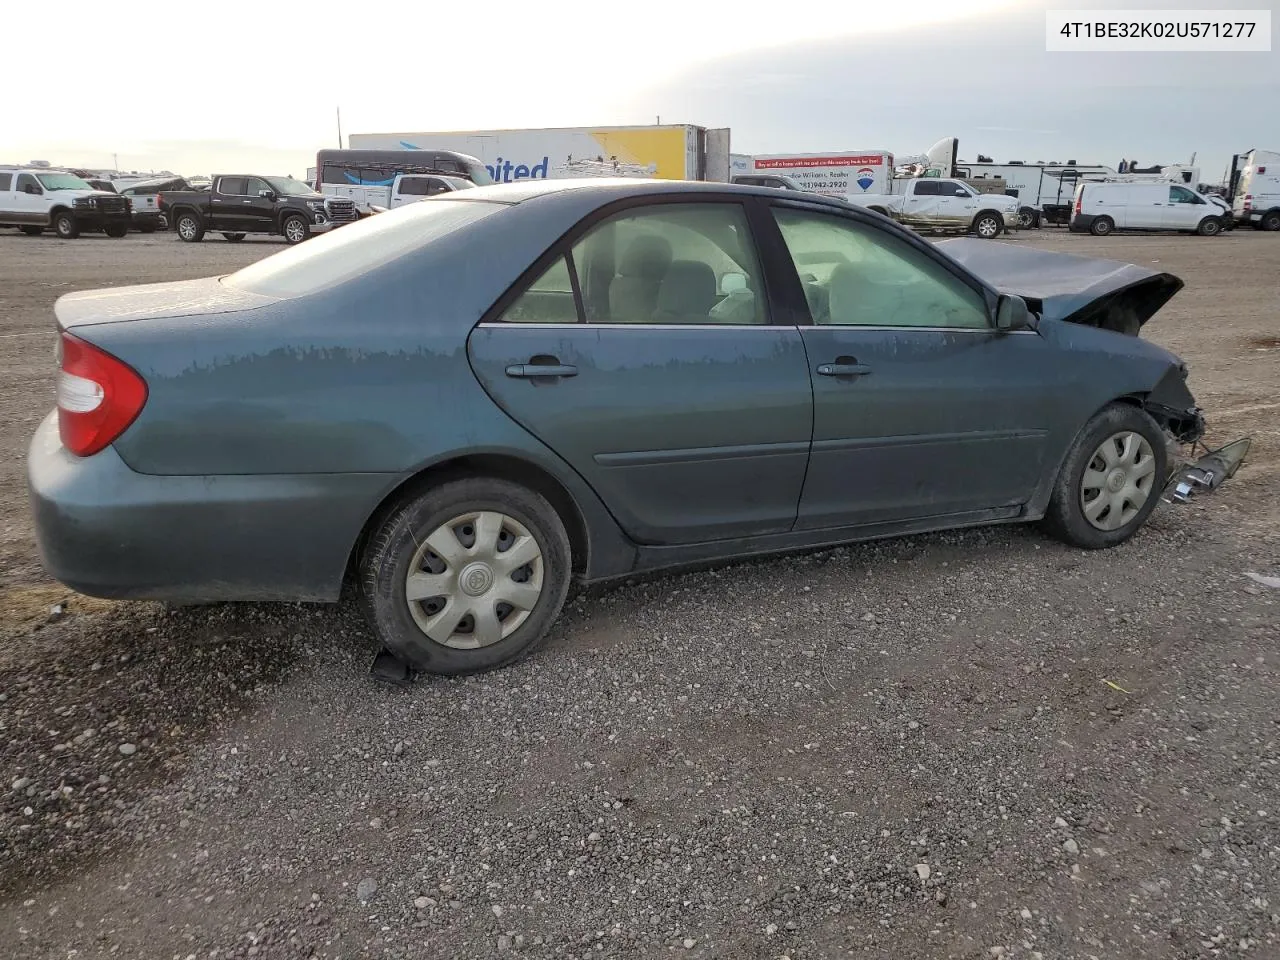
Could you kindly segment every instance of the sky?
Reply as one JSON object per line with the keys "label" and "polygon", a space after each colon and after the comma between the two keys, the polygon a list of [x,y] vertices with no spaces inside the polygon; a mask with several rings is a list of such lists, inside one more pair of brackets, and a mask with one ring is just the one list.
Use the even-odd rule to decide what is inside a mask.
{"label": "sky", "polygon": [[[700,4],[655,0],[633,5],[587,0],[486,0],[471,18],[433,4],[385,0],[345,18],[337,5],[220,0],[215,6],[183,0],[122,2],[104,22],[100,5],[68,0],[58,4],[58,29],[119,29],[131,54],[59,68],[40,44],[6,47],[7,76],[37,78],[40,96],[7,97],[0,109],[0,163],[45,160],[64,165],[209,174],[231,169],[303,176],[318,149],[337,146],[336,110],[340,108],[343,133],[674,123],[730,128],[734,153],[887,149],[900,156],[922,152],[943,136],[959,137],[960,157],[1117,163],[1123,156],[1146,164],[1187,162],[1195,152],[1205,180],[1217,180],[1232,154],[1253,146],[1280,150],[1280,54],[1092,54],[1044,52],[1044,10],[1115,6],[1086,0],[849,0],[828,4]],[[1274,5],[1274,0],[1196,0],[1200,9]],[[1123,0],[1123,8],[1162,7],[1174,0]]]}

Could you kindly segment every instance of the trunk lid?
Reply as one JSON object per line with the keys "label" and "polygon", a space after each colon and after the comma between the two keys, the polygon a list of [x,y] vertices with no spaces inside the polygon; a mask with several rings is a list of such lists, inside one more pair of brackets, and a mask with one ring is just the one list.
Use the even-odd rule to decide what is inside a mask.
{"label": "trunk lid", "polygon": [[273,302],[273,298],[248,292],[221,283],[218,277],[202,279],[100,289],[66,294],[56,301],[54,309],[58,325],[65,330],[91,325],[148,319],[217,314],[256,308]]}

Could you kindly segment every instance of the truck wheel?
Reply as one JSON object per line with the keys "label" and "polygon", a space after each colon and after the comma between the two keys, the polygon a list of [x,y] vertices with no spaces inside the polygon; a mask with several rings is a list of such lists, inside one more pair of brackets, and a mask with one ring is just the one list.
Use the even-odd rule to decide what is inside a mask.
{"label": "truck wheel", "polygon": [[53,224],[56,235],[62,239],[76,239],[80,234],[80,229],[73,215],[66,211],[62,211],[54,216]]}
{"label": "truck wheel", "polygon": [[1023,207],[1018,211],[1018,224],[1020,229],[1030,229],[1038,225],[1035,211],[1030,208]]}
{"label": "truck wheel", "polygon": [[310,226],[306,219],[300,215],[294,214],[286,217],[282,224],[282,232],[287,242],[292,245],[302,242],[310,236]]}
{"label": "truck wheel", "polygon": [[1267,231],[1280,231],[1280,210],[1272,210],[1263,215],[1259,223],[1259,229]]}
{"label": "truck wheel", "polygon": [[978,236],[984,239],[993,239],[1000,234],[1004,226],[1002,218],[999,213],[991,211],[984,211],[977,215],[973,221],[972,230]]}
{"label": "truck wheel", "polygon": [[230,233],[224,232],[223,235],[226,240],[230,242],[239,242],[244,240],[247,234],[243,233]]}
{"label": "truck wheel", "polygon": [[104,227],[104,231],[108,237],[115,238],[122,238],[126,236],[128,232],[128,225],[109,225]]}
{"label": "truck wheel", "polygon": [[19,228],[22,232],[28,236],[38,236],[42,235],[44,231],[44,227],[40,226],[24,225]]}
{"label": "truck wheel", "polygon": [[203,239],[205,232],[204,227],[196,213],[185,212],[178,215],[176,222],[176,230],[181,240],[188,242],[198,242]]}
{"label": "truck wheel", "polygon": [[1096,236],[1106,236],[1112,233],[1114,229],[1114,222],[1110,217],[1104,216],[1100,216],[1091,223],[1090,232]]}
{"label": "truck wheel", "polygon": [[1203,219],[1200,223],[1196,232],[1202,236],[1214,236],[1220,233],[1222,229],[1221,221],[1216,217],[1209,216]]}

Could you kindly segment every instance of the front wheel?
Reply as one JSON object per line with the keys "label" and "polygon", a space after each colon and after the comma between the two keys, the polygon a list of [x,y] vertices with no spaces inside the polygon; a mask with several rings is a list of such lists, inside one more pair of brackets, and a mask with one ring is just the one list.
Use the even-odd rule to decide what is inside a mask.
{"label": "front wheel", "polygon": [[973,232],[978,236],[985,239],[993,239],[1000,234],[1004,226],[1003,221],[998,213],[988,212],[983,212],[976,217],[973,223]]}
{"label": "front wheel", "polygon": [[1043,522],[1046,531],[1059,540],[1083,549],[1099,549],[1115,546],[1129,539],[1145,522],[1158,503],[1167,475],[1167,451],[1163,431],[1145,411],[1127,404],[1113,403],[1092,417],[1070,448],[1056,483]]}
{"label": "front wheel", "polygon": [[197,214],[186,212],[178,215],[175,228],[180,239],[185,242],[199,242],[204,238],[205,229]]}
{"label": "front wheel", "polygon": [[247,234],[243,233],[235,233],[225,232],[221,235],[229,242],[239,242],[244,240]]}
{"label": "front wheel", "polygon": [[1216,217],[1206,217],[1200,223],[1197,229],[1197,233],[1202,236],[1214,236],[1218,234],[1222,231],[1222,225],[1220,219]]}
{"label": "front wheel", "polygon": [[1114,229],[1114,222],[1110,217],[1102,216],[1095,219],[1090,227],[1090,232],[1095,236],[1101,237],[1110,235]]}
{"label": "front wheel", "polygon": [[565,526],[554,508],[540,494],[504,480],[477,477],[450,482],[420,493],[393,511],[374,533],[362,556],[360,572],[362,604],[376,635],[387,648],[418,671],[441,675],[461,675],[499,668],[523,658],[544,641],[566,598],[571,574],[571,548]]}
{"label": "front wheel", "polygon": [[297,244],[307,239],[310,234],[310,226],[306,219],[299,215],[290,215],[282,222],[282,232],[288,244]]}
{"label": "front wheel", "polygon": [[60,238],[69,240],[77,238],[80,234],[80,228],[73,215],[68,212],[64,211],[58,213],[54,219],[53,224],[56,235]]}

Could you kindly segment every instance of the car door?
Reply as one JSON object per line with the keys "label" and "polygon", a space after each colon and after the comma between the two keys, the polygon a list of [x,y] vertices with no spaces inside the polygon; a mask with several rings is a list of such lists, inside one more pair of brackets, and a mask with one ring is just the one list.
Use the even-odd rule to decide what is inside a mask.
{"label": "car door", "polygon": [[938,180],[930,178],[908,182],[904,187],[906,191],[903,207],[904,218],[911,222],[936,222],[940,214],[939,208],[941,199]]}
{"label": "car door", "polygon": [[812,376],[814,407],[813,444],[796,529],[828,528],[968,515],[978,519],[1015,515],[1031,495],[1043,473],[1053,412],[1070,388],[1069,375],[1035,331],[996,332],[987,294],[927,243],[838,212],[774,203],[771,208],[813,322],[801,328]]}
{"label": "car door", "polygon": [[936,188],[938,192],[938,214],[941,220],[949,225],[968,224],[972,221],[978,210],[978,200],[965,185],[953,180],[938,180]]}
{"label": "car door", "polygon": [[43,196],[43,188],[33,174],[21,173],[15,177],[13,199],[14,219],[26,224],[49,224],[49,204]]}
{"label": "car door", "polygon": [[1181,185],[1169,185],[1167,189],[1167,198],[1163,211],[1163,225],[1165,229],[1180,230],[1196,230],[1204,217],[1216,211],[1210,209],[1209,204],[1193,191]]}
{"label": "car door", "polygon": [[275,228],[275,220],[278,207],[277,192],[266,180],[256,177],[247,177],[245,188],[246,197],[240,206],[244,216],[242,230],[246,232],[269,232]]}
{"label": "car door", "polygon": [[809,451],[813,400],[803,342],[796,326],[774,323],[756,248],[741,199],[704,200],[696,202],[641,201],[577,231],[542,258],[531,282],[517,286],[470,335],[468,349],[472,366],[488,393],[508,414],[576,470],[592,486],[630,537],[644,544],[676,544],[790,531],[794,524]]}
{"label": "car door", "polygon": [[231,232],[239,232],[246,217],[239,207],[244,199],[245,177],[218,177],[210,191],[210,229]]}

